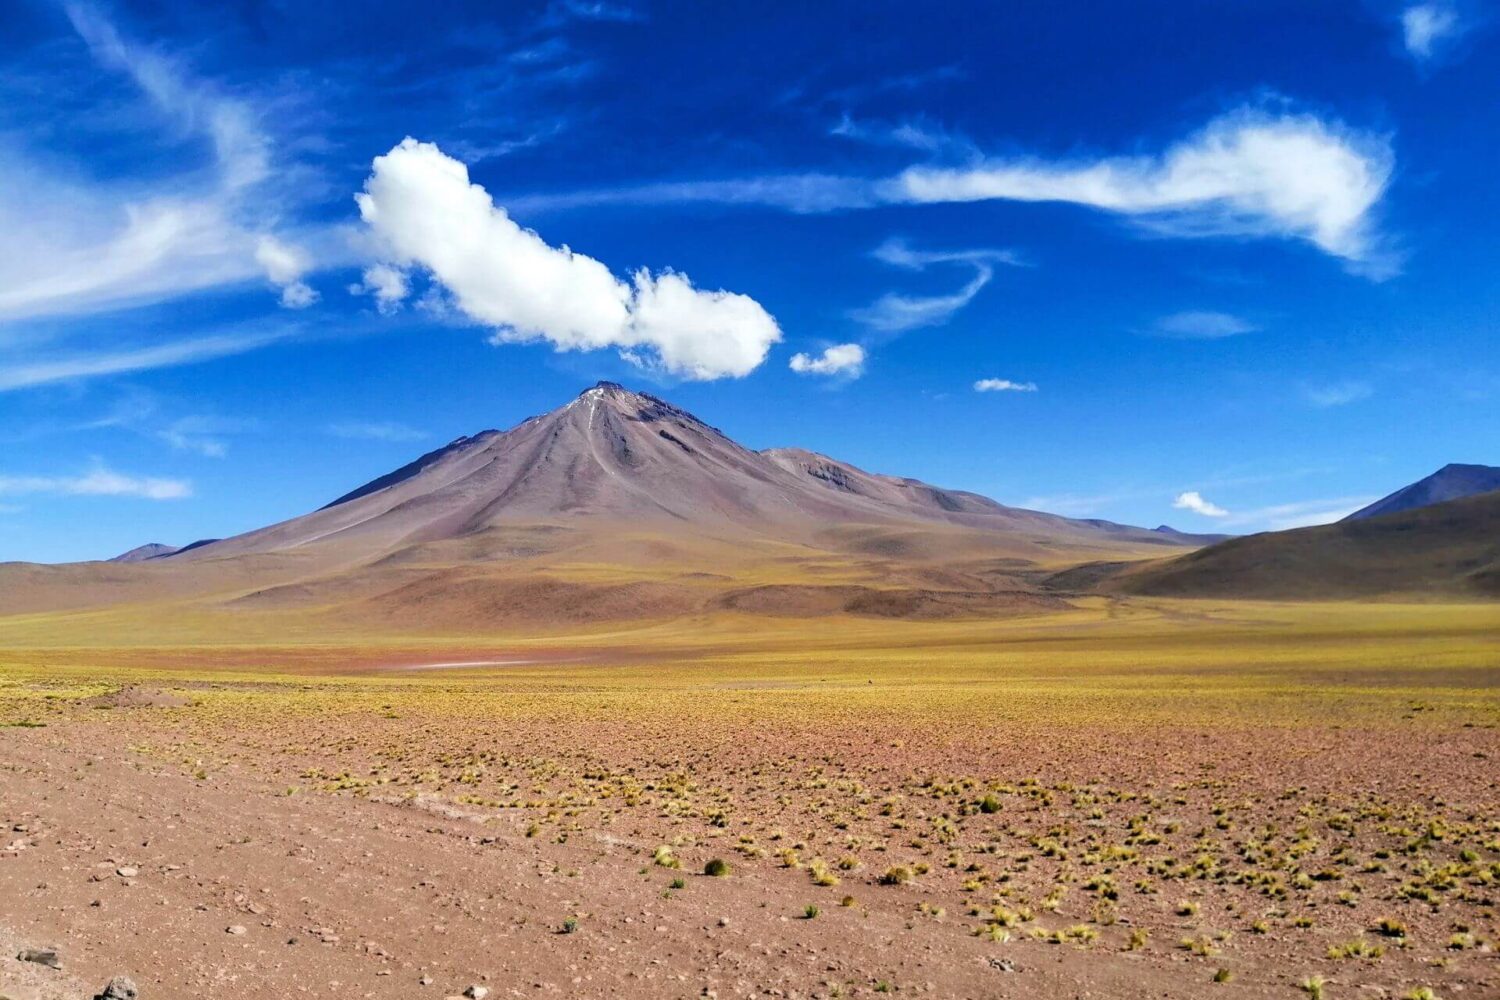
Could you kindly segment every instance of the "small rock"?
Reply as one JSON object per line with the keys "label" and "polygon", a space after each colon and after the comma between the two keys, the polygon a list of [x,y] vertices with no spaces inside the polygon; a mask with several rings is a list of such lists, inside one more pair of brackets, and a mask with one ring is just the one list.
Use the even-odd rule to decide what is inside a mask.
{"label": "small rock", "polygon": [[247,934],[247,929],[242,925],[231,925],[226,929],[226,933],[236,936],[241,936]]}
{"label": "small rock", "polygon": [[420,986],[428,986],[432,984],[434,980],[430,975],[422,975],[418,981]]}
{"label": "small rock", "polygon": [[61,970],[61,961],[56,951],[52,949],[25,949],[16,955],[19,961],[43,965],[55,970]]}
{"label": "small rock", "polygon": [[464,992],[463,996],[472,1000],[483,1000],[490,992],[488,988],[477,984],[468,987]]}
{"label": "small rock", "polygon": [[728,927],[730,922],[728,917],[720,917],[718,920],[718,926],[723,927]]}
{"label": "small rock", "polygon": [[127,976],[118,976],[111,979],[102,992],[96,995],[95,1000],[137,1000],[138,994],[137,985]]}
{"label": "small rock", "polygon": [[1011,960],[1004,958],[989,957],[989,966],[997,971],[1009,973],[1017,971],[1017,968]]}
{"label": "small rock", "polygon": [[116,869],[116,874],[123,878],[133,878],[139,875],[139,871],[136,867],[124,866]]}

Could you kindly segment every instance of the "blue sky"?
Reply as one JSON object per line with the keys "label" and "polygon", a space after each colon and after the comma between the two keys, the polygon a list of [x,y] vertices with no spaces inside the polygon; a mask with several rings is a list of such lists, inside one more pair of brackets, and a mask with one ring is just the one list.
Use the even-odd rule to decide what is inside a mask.
{"label": "blue sky", "polygon": [[143,542],[218,537],[304,512],[463,433],[513,425],[605,377],[669,397],[751,447],[799,444],[858,464],[1076,516],[1241,533],[1332,519],[1451,461],[1500,463],[1500,194],[1494,181],[1500,138],[1500,11],[1484,3],[877,3],[721,5],[685,1],[396,4],[21,3],[8,4],[0,99],[0,558],[51,561],[104,557]]}

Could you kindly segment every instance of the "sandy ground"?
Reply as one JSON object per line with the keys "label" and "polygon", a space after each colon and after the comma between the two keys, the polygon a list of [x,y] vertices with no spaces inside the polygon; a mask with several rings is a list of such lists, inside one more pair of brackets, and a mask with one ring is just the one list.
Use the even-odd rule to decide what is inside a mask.
{"label": "sandy ground", "polygon": [[[122,971],[134,977],[147,998],[331,996],[398,997],[454,995],[473,984],[487,985],[495,996],[831,996],[843,983],[868,988],[887,976],[905,991],[947,996],[1122,996],[1152,980],[1152,996],[1196,996],[1196,989],[1174,991],[1172,961],[1149,977],[1140,956],[1115,955],[1079,971],[1042,946],[1012,957],[939,923],[915,924],[904,912],[916,904],[917,890],[893,889],[878,908],[835,906],[808,920],[804,879],[774,872],[715,878],[689,873],[670,902],[661,898],[670,872],[651,866],[651,845],[605,836],[560,844],[494,833],[478,822],[421,808],[343,797],[285,797],[250,773],[219,773],[209,782],[146,762],[122,745],[50,730],[0,731],[0,815],[19,843],[0,857],[0,911],[9,943],[57,942],[63,955],[63,975],[34,968],[27,980],[13,982],[14,963],[0,968],[7,996],[76,997],[77,981],[100,985]],[[576,933],[563,933],[563,920],[580,914]],[[1005,957],[1021,971],[1002,971]]]}
{"label": "sandy ground", "polygon": [[[536,831],[532,811],[466,805],[454,794],[308,791],[287,795],[287,774],[333,754],[367,763],[393,737],[427,732],[411,721],[367,717],[355,726],[298,722],[281,731],[198,720],[173,697],[130,690],[102,725],[84,711],[41,728],[0,730],[0,926],[6,948],[57,945],[63,971],[0,964],[0,993],[15,999],[92,996],[113,974],[130,974],[147,1000],[218,996],[447,997],[479,984],[496,996],[827,997],[894,993],[954,997],[1292,997],[1309,975],[1325,976],[1327,997],[1400,997],[1420,983],[1444,996],[1500,997],[1500,972],[1488,943],[1496,932],[1493,883],[1474,882],[1441,908],[1379,902],[1346,911],[1323,894],[1316,931],[1291,930],[1290,912],[1231,884],[1188,881],[1148,898],[1122,893],[1117,918],[1098,918],[1076,861],[1023,860],[1013,868],[1016,899],[1036,899],[1053,880],[1072,878],[1069,903],[1000,941],[981,934],[958,870],[935,869],[903,886],[880,885],[875,862],[831,889],[812,886],[807,870],[730,852],[737,839],[714,824],[657,816],[617,823],[605,809]],[[1372,761],[1369,735],[1283,739],[1281,767],[1255,778],[1263,739],[1165,731],[1128,756],[1096,739],[1054,740],[1061,765],[1040,767],[1049,788],[1075,788],[1062,772],[1088,772],[1107,754],[1121,779],[1190,791],[1168,810],[1191,829],[1212,818],[1208,805],[1228,789],[1254,795],[1292,783],[1345,783],[1360,774],[1396,801],[1428,786]],[[754,795],[755,761],[782,761],[815,738],[797,728],[710,748],[689,726],[676,734],[689,747],[705,794],[733,786],[741,808],[803,833],[808,857],[819,852],[819,793],[788,772],[763,802]],[[894,732],[876,729],[822,757],[823,788],[892,779],[902,764],[1014,767],[1014,746],[988,751],[959,744],[892,754]],[[443,735],[463,746],[485,729],[530,763],[588,739],[577,722],[450,727]],[[662,735],[589,723],[597,753],[649,782],[683,761],[661,761]],[[1330,961],[1327,948],[1365,933],[1377,913],[1400,913],[1428,947],[1395,950],[1378,960]],[[1455,784],[1494,804],[1484,776],[1497,738],[1490,729],[1443,737]],[[211,770],[144,745],[212,733],[220,739]],[[1027,931],[1090,925],[1098,940],[1051,944]],[[1068,826],[1061,807],[1011,818],[1000,828]],[[681,870],[653,864],[653,851],[676,832],[683,841]],[[840,836],[873,837],[881,815],[841,823]],[[1476,935],[1467,950],[1445,952],[1440,943],[1459,925]],[[709,855],[728,857],[734,869],[725,879],[699,874]],[[1361,889],[1372,901],[1405,878],[1391,871]],[[1245,933],[1259,912],[1281,912],[1271,935]],[[1206,766],[1221,773],[1205,793],[1181,778]],[[1233,930],[1201,956],[1177,942]],[[1494,814],[1477,816],[1479,840],[1500,835]],[[1197,763],[1151,776],[1151,757]],[[444,737],[433,730],[422,750],[446,760]],[[1136,927],[1152,932],[1148,948],[1125,950]],[[1194,901],[1193,917],[1175,914],[1179,899]],[[1235,973],[1229,984],[1211,981],[1220,968]],[[942,856],[926,848],[901,857]]]}

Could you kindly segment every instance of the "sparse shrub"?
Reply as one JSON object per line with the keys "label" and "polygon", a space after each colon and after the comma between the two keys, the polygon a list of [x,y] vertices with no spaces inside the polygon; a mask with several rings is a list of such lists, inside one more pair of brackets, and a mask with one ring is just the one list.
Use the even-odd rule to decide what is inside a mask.
{"label": "sparse shrub", "polygon": [[727,862],[719,858],[715,858],[707,862],[704,868],[704,875],[711,877],[727,877],[730,873],[730,867]]}
{"label": "sparse shrub", "polygon": [[813,904],[808,904],[805,908],[803,913],[804,919],[810,920],[815,918],[819,915],[820,911],[819,907]]}
{"label": "sparse shrub", "polygon": [[1306,978],[1301,982],[1300,987],[1312,1000],[1324,1000],[1325,995],[1324,991],[1325,981],[1321,976],[1314,975]]}
{"label": "sparse shrub", "polygon": [[1139,928],[1135,928],[1130,933],[1125,950],[1130,951],[1135,951],[1142,950],[1146,945],[1149,939],[1149,935],[1146,930]]}
{"label": "sparse shrub", "polygon": [[910,882],[913,877],[912,869],[903,865],[897,865],[889,868],[881,876],[879,880],[882,885],[900,885]]}
{"label": "sparse shrub", "polygon": [[809,871],[813,884],[820,886],[833,886],[839,884],[839,879],[821,859],[814,859],[809,865]]}
{"label": "sparse shrub", "polygon": [[1226,968],[1220,968],[1214,973],[1213,980],[1214,983],[1227,983],[1233,980],[1233,972]]}

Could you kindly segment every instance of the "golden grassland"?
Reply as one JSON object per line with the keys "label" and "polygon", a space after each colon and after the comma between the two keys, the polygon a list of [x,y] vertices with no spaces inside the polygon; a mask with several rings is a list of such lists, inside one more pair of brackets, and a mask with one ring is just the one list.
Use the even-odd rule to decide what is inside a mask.
{"label": "golden grassland", "polygon": [[[248,643],[238,628],[219,641],[151,645],[149,625],[106,616],[36,617],[0,623],[0,725],[77,727],[118,737],[136,752],[202,777],[251,770],[290,796],[324,794],[419,804],[527,838],[625,837],[648,846],[651,871],[728,857],[742,874],[792,871],[808,881],[810,905],[859,905],[902,886],[921,889],[919,919],[950,920],[956,933],[1080,948],[1137,950],[1252,971],[1286,963],[1287,948],[1331,975],[1352,964],[1393,987],[1473,976],[1499,936],[1500,814],[1493,758],[1500,748],[1500,605],[1276,604],[1087,599],[1071,610],[1033,617],[919,623],[843,617],[805,620],[730,615],[537,635],[310,637],[288,625]],[[529,661],[484,667],[412,670],[414,666],[483,660]],[[152,707],[132,709],[120,692],[150,690]]]}
{"label": "golden grassland", "polygon": [[[278,711],[325,710],[327,698],[357,708],[389,698],[415,699],[432,709],[454,697],[466,711],[522,716],[544,702],[553,711],[633,712],[650,707],[711,716],[726,704],[815,717],[820,710],[899,716],[1046,718],[1050,722],[1264,725],[1396,720],[1417,700],[1445,717],[1494,722],[1500,676],[1500,605],[1296,604],[1089,600],[1070,611],[995,620],[912,622],[844,617],[807,620],[725,614],[635,626],[602,626],[530,635],[462,636],[302,636],[279,617],[259,616],[257,642],[232,629],[217,640],[151,645],[148,622],[126,631],[109,615],[28,616],[0,621],[0,697],[18,701],[74,684],[102,692],[122,684],[195,684],[199,699],[218,696],[202,684],[257,682],[257,697],[273,700],[281,685],[297,691]],[[415,670],[433,664],[496,662],[496,666]]]}

